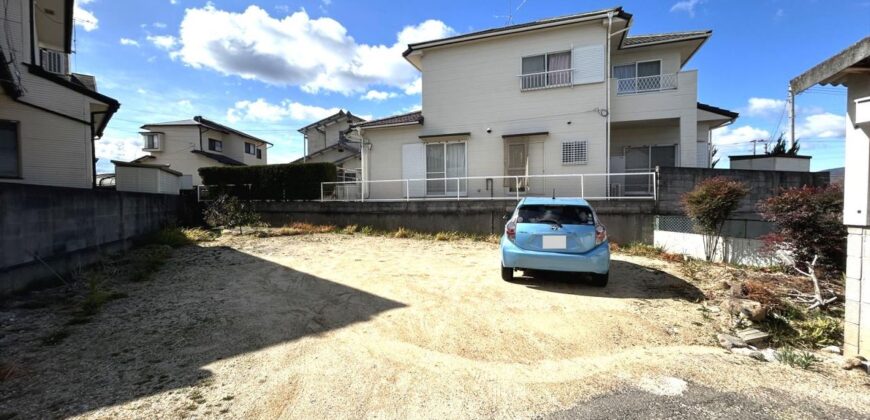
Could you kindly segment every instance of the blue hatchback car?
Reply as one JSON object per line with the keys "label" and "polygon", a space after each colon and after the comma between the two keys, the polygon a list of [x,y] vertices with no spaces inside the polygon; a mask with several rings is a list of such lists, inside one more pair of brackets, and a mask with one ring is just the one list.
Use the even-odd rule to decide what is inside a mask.
{"label": "blue hatchback car", "polygon": [[580,199],[538,198],[524,198],[519,203],[505,227],[505,232],[500,242],[502,278],[507,281],[513,280],[515,270],[539,270],[583,273],[590,276],[593,284],[602,287],[606,286],[609,278],[610,262],[610,254],[606,229],[586,200]]}

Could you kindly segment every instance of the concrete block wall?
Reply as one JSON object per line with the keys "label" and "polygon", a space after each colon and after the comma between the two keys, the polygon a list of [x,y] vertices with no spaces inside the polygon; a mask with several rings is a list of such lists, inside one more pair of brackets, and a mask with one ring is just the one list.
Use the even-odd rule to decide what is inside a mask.
{"label": "concrete block wall", "polygon": [[847,250],[847,262],[845,296],[844,355],[870,355],[870,282],[870,238],[870,228],[850,227],[848,231]]}
{"label": "concrete block wall", "polygon": [[657,188],[657,202],[656,213],[662,215],[670,215],[683,214],[681,199],[683,194],[691,190],[700,182],[706,179],[718,176],[723,176],[739,180],[747,184],[750,190],[749,195],[742,201],[740,206],[734,215],[735,218],[758,219],[756,208],[757,203],[761,200],[775,194],[782,189],[807,185],[814,186],[823,186],[829,184],[830,177],[827,173],[769,171],[695,168],[694,168],[660,167]]}
{"label": "concrete block wall", "polygon": [[[132,240],[176,221],[178,196],[30,185],[6,183],[0,183],[0,295],[58,281],[52,272],[65,273],[97,261],[101,254],[124,250]],[[40,259],[50,266],[51,270],[42,263]]]}

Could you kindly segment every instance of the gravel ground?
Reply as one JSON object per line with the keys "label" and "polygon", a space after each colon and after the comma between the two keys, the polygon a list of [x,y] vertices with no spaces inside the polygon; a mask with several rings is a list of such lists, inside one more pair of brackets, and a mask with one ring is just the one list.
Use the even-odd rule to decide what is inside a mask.
{"label": "gravel ground", "polygon": [[[870,394],[866,374],[839,370],[837,356],[828,356],[815,372],[733,355],[716,347],[713,326],[724,315],[699,310],[708,285],[690,285],[669,262],[614,255],[610,286],[601,290],[567,278],[521,278],[510,284],[499,279],[497,245],[467,241],[445,242],[326,234],[275,238],[227,237],[215,242],[174,250],[171,259],[148,282],[113,285],[128,296],[108,303],[89,323],[68,326],[74,307],[46,292],[5,302],[0,311],[0,417],[172,418],[187,417],[263,418],[482,418],[725,417],[749,410],[768,418],[823,417],[857,418],[870,416]],[[59,344],[49,345],[45,337],[60,329],[69,333]]]}

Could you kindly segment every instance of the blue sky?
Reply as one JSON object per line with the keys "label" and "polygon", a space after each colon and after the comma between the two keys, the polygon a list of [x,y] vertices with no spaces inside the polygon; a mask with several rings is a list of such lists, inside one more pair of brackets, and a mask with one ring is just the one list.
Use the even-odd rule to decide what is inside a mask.
{"label": "blue sky", "polygon": [[[286,162],[302,155],[302,140],[296,129],[342,108],[367,117],[379,117],[416,109],[420,102],[418,73],[399,56],[406,43],[505,25],[510,13],[514,23],[615,6],[614,2],[594,1],[521,0],[416,2],[329,0],[286,1],[176,0],[79,0],[76,9],[76,50],[73,67],[76,72],[96,75],[100,91],[118,99],[123,104],[97,145],[100,171],[112,171],[108,159],[131,159],[141,155],[138,131],[143,123],[183,119],[201,114],[276,143],[270,151],[270,163]],[[736,124],[718,131],[715,136],[721,155],[752,153],[751,139],[774,137],[788,128],[784,101],[789,79],[870,34],[870,0],[833,1],[811,0],[671,0],[663,1],[624,1],[621,5],[635,17],[632,34],[704,29],[713,29],[713,37],[686,67],[699,69],[699,101],[742,113]],[[843,88],[815,88],[798,97],[797,133],[803,140],[802,152],[813,155],[813,170],[842,166],[845,95]],[[727,167],[727,158],[718,167]]]}

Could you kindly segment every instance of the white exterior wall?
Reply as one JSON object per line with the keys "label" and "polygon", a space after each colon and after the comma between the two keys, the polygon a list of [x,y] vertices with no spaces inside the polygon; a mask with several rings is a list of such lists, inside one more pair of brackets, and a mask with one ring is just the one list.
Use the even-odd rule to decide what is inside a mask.
{"label": "white exterior wall", "polygon": [[116,190],[120,191],[178,195],[180,184],[180,177],[157,168],[134,167],[128,166],[116,166]]}
{"label": "white exterior wall", "polygon": [[776,171],[810,172],[810,159],[781,157],[758,157],[760,158],[733,160],[730,163],[730,169]]}
{"label": "white exterior wall", "polygon": [[307,148],[306,152],[309,154],[318,151],[338,142],[339,138],[340,132],[345,131],[349,128],[349,124],[346,118],[343,118],[327,126],[324,133],[319,132],[315,127],[309,128],[305,133],[307,140]]}
{"label": "white exterior wall", "polygon": [[[771,256],[767,253],[762,251],[764,247],[764,241],[753,239],[726,237],[720,238],[718,247],[714,256],[714,261],[748,266],[765,267],[781,264],[781,260]],[[706,256],[704,241],[704,236],[700,234],[654,230],[654,246],[662,248],[666,252],[684,255],[697,259],[704,260]]]}
{"label": "white exterior wall", "polygon": [[[371,149],[366,152],[366,179],[373,180],[393,180],[402,179],[402,144],[419,143],[421,125],[412,125],[399,127],[372,129],[363,132],[367,142],[371,142]],[[369,185],[369,198],[394,198],[403,197],[405,193],[403,183],[374,183]]]}
{"label": "white exterior wall", "polygon": [[844,197],[844,223],[849,226],[847,249],[847,260],[845,298],[844,354],[849,355],[860,354],[864,356],[870,355],[870,267],[868,263],[870,259],[870,214],[870,147],[870,124],[855,125],[856,119],[855,99],[870,96],[870,78],[866,75],[856,74],[850,76],[848,82],[845,160],[846,158],[844,191],[849,191]]}

